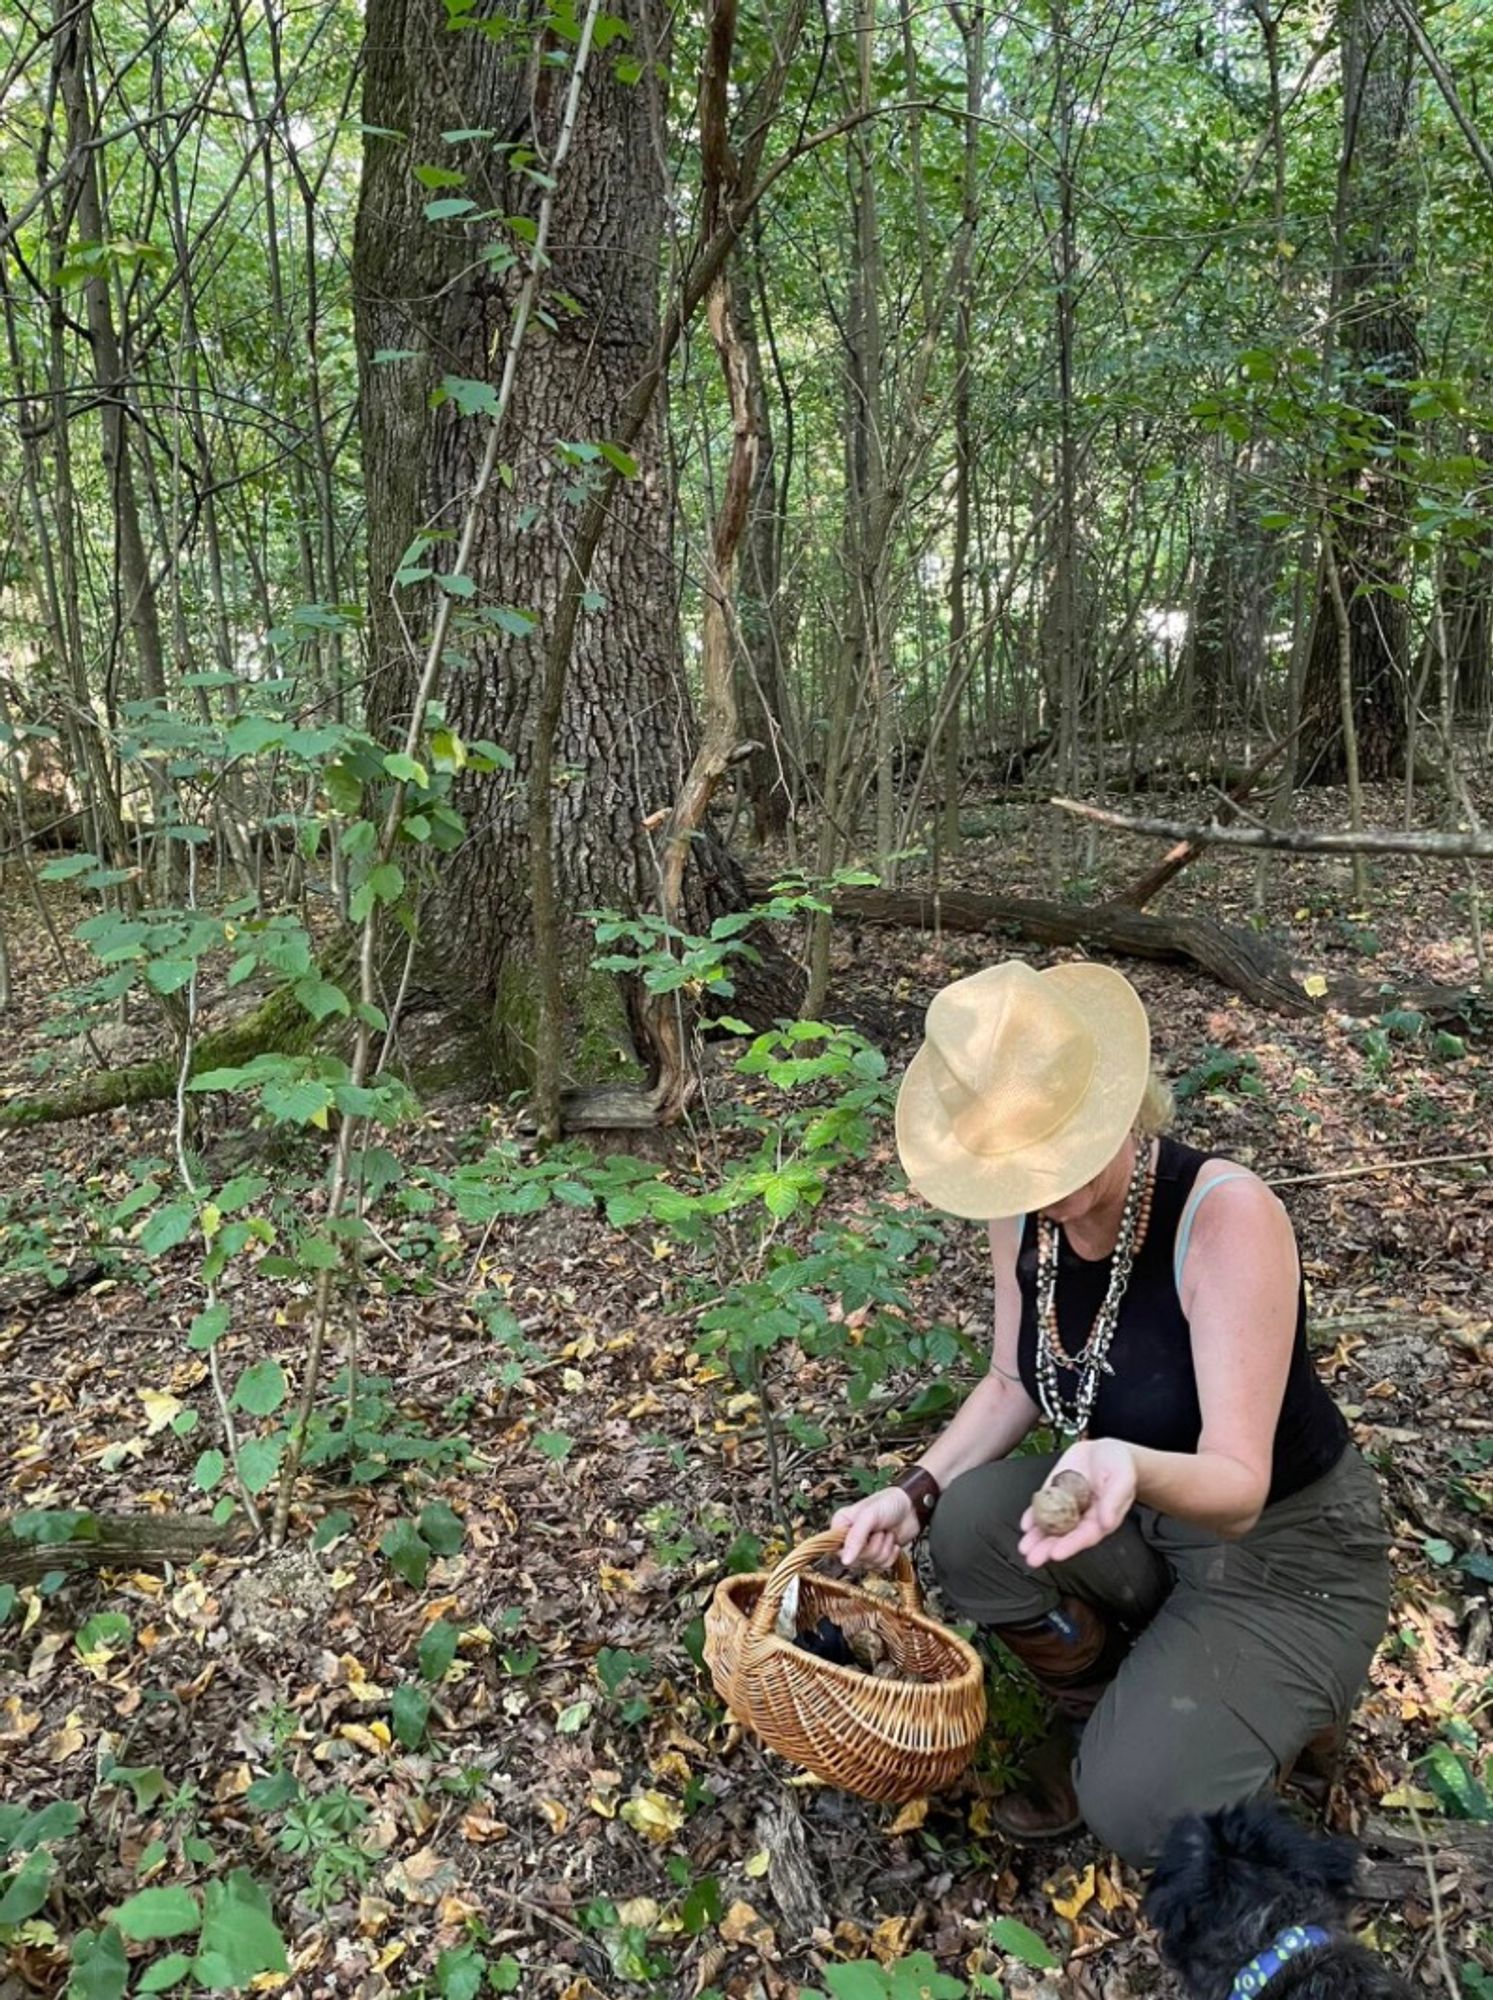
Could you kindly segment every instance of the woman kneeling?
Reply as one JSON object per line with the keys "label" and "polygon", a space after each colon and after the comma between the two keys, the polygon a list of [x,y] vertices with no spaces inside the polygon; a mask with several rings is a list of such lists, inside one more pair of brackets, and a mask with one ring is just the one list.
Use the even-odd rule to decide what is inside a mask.
{"label": "woman kneeling", "polygon": [[[1087,1826],[1128,1861],[1149,1864],[1172,1817],[1240,1801],[1267,1788],[1299,1758],[1338,1743],[1389,1613],[1389,1575],[1378,1488],[1307,1353],[1304,1288],[1292,1228],[1279,1202],[1254,1174],[1165,1137],[1169,1096],[1151,1073],[1149,1023],[1135,990],[1112,969],[1079,962],[1038,971],[1013,960],[954,983],[935,997],[896,1106],[899,1151],[912,1184],[943,1211],[988,1221],[996,1286],[992,1366],[945,1430],[896,1484],[838,1512],[846,1560],[884,1567],[928,1525],[932,1558],[946,1599],[1031,1669],[1057,1709],[1054,1731],[1032,1759],[1025,1789],[998,1802],[996,1821],[1012,1838],[1040,1838]],[[1032,1517],[1033,1495],[1059,1469],[1081,1474],[1093,1497],[1074,1527],[1046,1533]],[[1056,1455],[1009,1455],[1041,1423],[1076,1440]]]}

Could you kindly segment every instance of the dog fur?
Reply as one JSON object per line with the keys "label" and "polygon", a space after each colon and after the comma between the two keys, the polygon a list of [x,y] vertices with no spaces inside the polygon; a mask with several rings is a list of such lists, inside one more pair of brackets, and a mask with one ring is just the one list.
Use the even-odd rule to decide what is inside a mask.
{"label": "dog fur", "polygon": [[1268,1984],[1268,2000],[1410,2000],[1410,1988],[1380,1957],[1352,1939],[1345,1927],[1359,1853],[1350,1840],[1311,1833],[1292,1820],[1278,1805],[1261,1802],[1180,1818],[1170,1826],[1143,1908],[1160,1935],[1163,1956],[1194,2000],[1228,2000],[1236,1974],[1286,1927],[1314,1925],[1328,1932],[1331,1942],[1288,1961]]}

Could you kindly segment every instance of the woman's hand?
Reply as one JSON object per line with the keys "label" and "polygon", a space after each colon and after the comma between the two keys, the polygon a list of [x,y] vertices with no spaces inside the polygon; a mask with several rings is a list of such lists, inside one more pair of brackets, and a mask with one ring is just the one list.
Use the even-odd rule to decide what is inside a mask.
{"label": "woman's hand", "polygon": [[839,1557],[848,1567],[859,1563],[880,1570],[891,1569],[900,1550],[917,1540],[919,1526],[911,1498],[901,1488],[889,1487],[836,1511],[830,1526],[844,1531],[845,1538]]}
{"label": "woman's hand", "polygon": [[1136,1500],[1138,1471],[1132,1447],[1118,1439],[1084,1440],[1071,1447],[1055,1464],[1049,1479],[1062,1470],[1080,1474],[1091,1486],[1092,1500],[1076,1526],[1060,1536],[1047,1535],[1035,1524],[1030,1506],[1022,1517],[1020,1551],[1030,1568],[1065,1561],[1103,1540],[1120,1526]]}

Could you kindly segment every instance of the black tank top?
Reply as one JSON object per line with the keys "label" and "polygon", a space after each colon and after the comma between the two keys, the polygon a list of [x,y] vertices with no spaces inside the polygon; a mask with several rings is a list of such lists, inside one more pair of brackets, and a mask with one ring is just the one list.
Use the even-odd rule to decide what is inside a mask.
{"label": "black tank top", "polygon": [[[1189,1326],[1178,1294],[1174,1264],[1178,1229],[1199,1171],[1208,1156],[1171,1138],[1161,1137],[1150,1221],[1145,1240],[1135,1257],[1108,1357],[1114,1372],[1101,1378],[1088,1431],[1093,1438],[1112,1437],[1159,1450],[1195,1453],[1201,1435],[1201,1419]],[[1282,1500],[1323,1476],[1335,1465],[1347,1442],[1346,1422],[1316,1372],[1305,1341],[1305,1282],[1298,1289],[1297,1322],[1282,1407],[1274,1439],[1272,1481],[1266,1504]],[[1107,1290],[1112,1260],[1090,1261],[1076,1255],[1060,1230],[1056,1301],[1060,1339],[1067,1354],[1076,1354],[1086,1341]],[[1023,1307],[1018,1338],[1018,1369],[1027,1394],[1037,1403],[1037,1217],[1026,1216],[1016,1268]],[[1057,1380],[1065,1404],[1072,1409],[1078,1391],[1075,1371],[1059,1367]]]}

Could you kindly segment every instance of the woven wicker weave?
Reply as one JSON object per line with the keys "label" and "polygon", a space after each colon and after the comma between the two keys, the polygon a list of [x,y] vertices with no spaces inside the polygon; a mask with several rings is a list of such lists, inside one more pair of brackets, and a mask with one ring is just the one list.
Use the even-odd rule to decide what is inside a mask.
{"label": "woven wicker weave", "polygon": [[[945,1788],[966,1768],[978,1746],[985,1724],[984,1668],[973,1648],[923,1613],[916,1577],[904,1553],[898,1563],[899,1604],[888,1604],[853,1584],[810,1574],[811,1564],[840,1547],[842,1535],[831,1530],[805,1541],[772,1570],[727,1578],[719,1585],[706,1618],[705,1655],[716,1690],[746,1727],[772,1749],[840,1788],[880,1802],[899,1803]],[[885,1640],[890,1660],[921,1677],[915,1680],[882,1679],[820,1659],[776,1635],[773,1627],[787,1586],[795,1575],[801,1578],[797,1623],[804,1630],[828,1614],[848,1634],[873,1625]]]}

